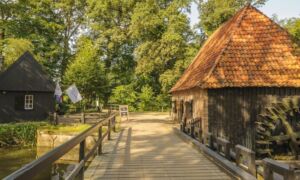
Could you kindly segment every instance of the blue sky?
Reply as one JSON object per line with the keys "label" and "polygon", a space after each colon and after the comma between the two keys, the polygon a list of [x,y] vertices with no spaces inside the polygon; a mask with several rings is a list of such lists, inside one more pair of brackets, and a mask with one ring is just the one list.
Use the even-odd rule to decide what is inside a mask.
{"label": "blue sky", "polygon": [[[268,0],[268,1],[264,6],[259,8],[263,13],[270,17],[272,17],[273,14],[277,14],[279,19],[289,18],[294,17],[300,17],[300,0]],[[193,4],[192,7],[190,17],[191,21],[191,25],[192,25],[196,24],[199,20],[198,19],[198,12],[197,8],[195,4]]]}

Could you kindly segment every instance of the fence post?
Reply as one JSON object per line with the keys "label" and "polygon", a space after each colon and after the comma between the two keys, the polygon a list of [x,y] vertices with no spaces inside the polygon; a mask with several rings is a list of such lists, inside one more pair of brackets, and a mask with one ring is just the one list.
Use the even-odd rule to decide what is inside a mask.
{"label": "fence post", "polygon": [[84,110],[81,114],[81,123],[85,124],[85,115]]}
{"label": "fence post", "polygon": [[113,119],[113,131],[116,132],[116,116],[114,116]]}
{"label": "fence post", "polygon": [[209,148],[214,149],[214,145],[213,142],[214,144],[213,140],[214,141],[212,133],[207,133],[208,144]]}
{"label": "fence post", "polygon": [[[83,159],[84,161],[85,151],[85,141],[84,139],[81,143],[80,141],[79,156],[79,161],[80,163]],[[84,165],[79,172],[78,176],[79,178],[79,179],[83,180],[84,178]]]}
{"label": "fence post", "polygon": [[109,119],[108,122],[108,130],[107,128],[108,132],[108,140],[111,140],[111,119]]}
{"label": "fence post", "polygon": [[56,111],[55,113],[54,111],[53,116],[54,125],[58,125],[58,116]]}
{"label": "fence post", "polygon": [[193,138],[195,138],[194,134],[195,126],[195,119],[192,119],[191,122],[191,128],[190,126],[191,136]]}
{"label": "fence post", "polygon": [[102,154],[102,139],[101,141],[102,137],[102,126],[100,126],[98,130],[98,138],[100,141],[98,148],[98,155]]}

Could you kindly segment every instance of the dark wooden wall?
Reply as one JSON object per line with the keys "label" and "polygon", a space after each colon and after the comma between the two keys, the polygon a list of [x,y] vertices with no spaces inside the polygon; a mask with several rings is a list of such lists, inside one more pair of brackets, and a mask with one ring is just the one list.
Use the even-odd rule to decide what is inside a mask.
{"label": "dark wooden wall", "polygon": [[[41,92],[31,92],[27,93],[23,92],[6,92],[6,94],[4,94],[0,92],[0,123],[16,121],[29,120],[33,121],[34,120],[43,120],[47,118],[49,113],[54,111],[54,100],[53,93]],[[15,107],[15,97],[20,95],[24,95],[26,94],[30,94],[34,95],[34,109],[32,110],[16,110]]]}
{"label": "dark wooden wall", "polygon": [[234,144],[240,144],[245,146],[254,150],[255,148],[255,122],[259,114],[263,111],[265,107],[271,106],[272,103],[281,101],[285,98],[296,98],[300,97],[300,89],[292,88],[223,88],[219,89],[208,89],[208,115],[209,131],[213,133],[213,135],[225,138]]}

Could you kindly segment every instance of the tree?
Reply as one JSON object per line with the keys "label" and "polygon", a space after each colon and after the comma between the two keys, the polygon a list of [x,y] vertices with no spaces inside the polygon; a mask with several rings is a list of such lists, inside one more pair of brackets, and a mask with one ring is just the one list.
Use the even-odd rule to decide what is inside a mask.
{"label": "tree", "polygon": [[105,63],[106,70],[109,76],[109,80],[111,88],[112,89],[120,85],[128,84],[133,81],[134,75],[133,77],[136,64],[133,52],[135,47],[135,43],[130,36],[129,27],[131,22],[132,12],[138,0],[88,0],[88,16],[93,37],[97,43],[97,47],[99,51],[103,52],[101,58]]}
{"label": "tree", "polygon": [[[189,25],[189,20],[185,12],[188,11],[189,7],[190,1],[175,0],[163,1],[146,0],[138,3],[137,4],[132,15],[132,20],[130,30],[132,37],[138,42],[134,52],[136,61],[137,61],[136,74],[141,84],[141,87],[148,84],[154,92],[154,96],[163,92],[167,92],[172,84],[177,80],[178,76],[171,76],[175,68],[184,69],[185,62],[190,62],[190,57],[188,58],[187,52],[195,48],[193,40],[195,38],[194,34]],[[165,79],[170,79],[166,84]]]}
{"label": "tree", "polygon": [[16,1],[12,0],[1,0],[0,5],[0,57],[3,61],[6,57],[3,56],[3,50],[7,45],[7,38],[26,40],[32,43],[33,47],[32,52],[36,55],[41,58],[41,62],[46,68],[52,77],[60,79],[62,76],[73,54],[71,46],[76,40],[79,30],[82,26],[84,21],[84,15],[86,7],[86,0],[67,0],[55,2],[55,3],[51,0],[20,0]]}
{"label": "tree", "polygon": [[5,46],[3,50],[3,54],[5,57],[5,59],[2,70],[4,70],[10,65],[16,61],[21,55],[27,51],[33,52],[33,44],[29,41],[25,39],[20,39],[8,38],[4,41],[6,41]]}
{"label": "tree", "polygon": [[199,11],[200,22],[199,23],[200,28],[204,31],[207,36],[211,35],[221,24],[225,22],[229,19],[240,9],[246,5],[250,3],[255,6],[258,7],[264,5],[267,0],[197,0],[198,7]]}
{"label": "tree", "polygon": [[132,111],[136,110],[136,108],[137,102],[136,104],[137,98],[137,94],[132,84],[128,84],[130,85],[121,85],[116,87],[112,90],[112,94],[110,98],[110,103],[122,104],[129,105],[130,111]]}
{"label": "tree", "polygon": [[105,72],[105,67],[103,62],[97,55],[97,50],[94,45],[91,39],[83,37],[78,41],[78,50],[75,57],[74,61],[69,65],[67,69],[63,80],[64,86],[68,86],[75,83],[78,88],[80,92],[84,97],[86,99],[90,102],[96,99],[96,97],[104,98],[104,96],[108,89],[108,85],[107,78]]}
{"label": "tree", "polygon": [[138,103],[139,110],[146,111],[153,110],[154,100],[153,102],[154,93],[152,89],[149,85],[146,85],[142,87],[141,92],[139,95],[139,105]]}
{"label": "tree", "polygon": [[291,18],[286,20],[285,21],[283,26],[291,33],[291,34],[298,43],[299,45],[300,43],[300,18]]}

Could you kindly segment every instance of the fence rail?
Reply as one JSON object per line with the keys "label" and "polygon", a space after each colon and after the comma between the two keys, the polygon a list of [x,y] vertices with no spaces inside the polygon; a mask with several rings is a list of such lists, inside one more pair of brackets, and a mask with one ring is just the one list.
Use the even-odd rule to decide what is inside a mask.
{"label": "fence rail", "polygon": [[[110,139],[111,130],[115,130],[116,118],[116,113],[113,113],[107,118],[99,121],[99,122],[70,140],[59,146],[37,159],[28,164],[11,174],[4,178],[4,180],[25,179],[31,179],[40,172],[42,172],[46,167],[50,167],[54,162],[67,153],[73,148],[79,144],[80,145],[79,152],[79,162],[73,170],[66,179],[74,179],[77,175],[81,179],[83,179],[85,162],[93,155],[97,153],[100,154],[102,153],[102,144],[106,135],[109,141]],[[87,153],[85,153],[85,139],[89,136],[93,135],[97,130],[98,134],[98,139],[92,149]],[[107,132],[103,134],[102,127],[108,125]]]}
{"label": "fence rail", "polygon": [[[274,176],[281,176],[285,180],[293,180],[300,179],[300,169],[296,168],[285,162],[280,162],[267,158],[260,160],[256,160],[255,153],[254,151],[241,145],[237,145],[233,146],[231,142],[225,139],[220,137],[216,137],[211,133],[207,133],[206,138],[206,145],[211,149],[216,151],[220,155],[224,157],[228,160],[232,160],[235,162],[236,166],[240,168],[254,176],[257,177],[257,174],[263,175],[264,179],[272,180]],[[193,138],[197,139],[197,136],[193,136],[194,133],[202,132],[201,126],[196,128],[195,123],[190,123],[190,125],[181,120],[180,125],[180,130],[191,136]],[[190,128],[192,132],[187,132],[185,128]],[[263,166],[263,169],[257,168],[257,166]],[[200,137],[198,140],[203,143]],[[195,120],[191,120],[191,122],[195,122]]]}

